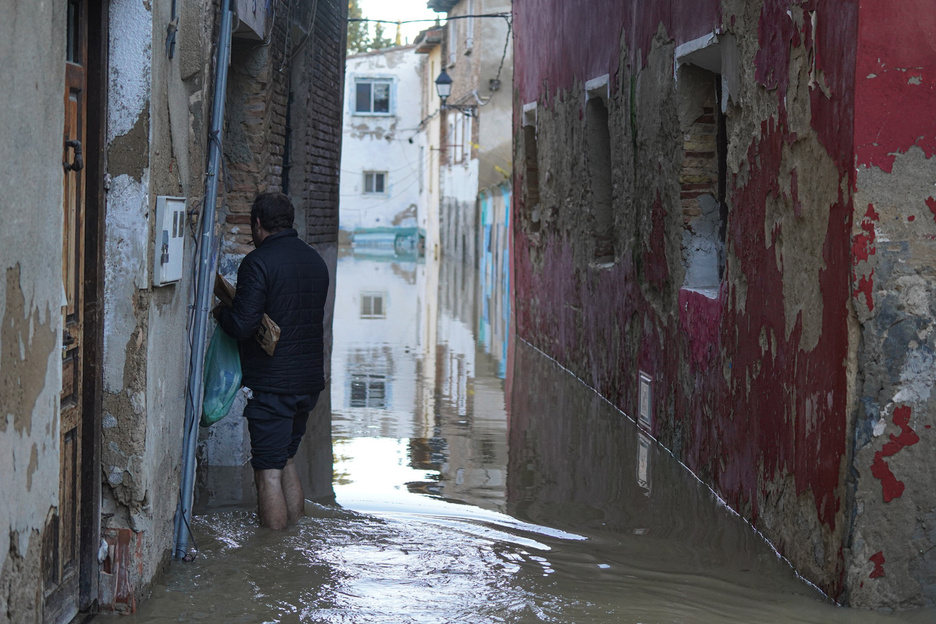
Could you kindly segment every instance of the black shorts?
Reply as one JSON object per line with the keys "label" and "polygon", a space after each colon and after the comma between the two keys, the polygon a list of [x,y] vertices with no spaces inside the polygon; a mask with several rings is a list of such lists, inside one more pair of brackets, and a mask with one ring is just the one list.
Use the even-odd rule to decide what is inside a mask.
{"label": "black shorts", "polygon": [[244,410],[244,416],[247,420],[251,443],[251,464],[255,470],[283,469],[289,459],[295,455],[306,429],[309,412],[314,408],[319,395],[287,395],[258,391],[254,391]]}

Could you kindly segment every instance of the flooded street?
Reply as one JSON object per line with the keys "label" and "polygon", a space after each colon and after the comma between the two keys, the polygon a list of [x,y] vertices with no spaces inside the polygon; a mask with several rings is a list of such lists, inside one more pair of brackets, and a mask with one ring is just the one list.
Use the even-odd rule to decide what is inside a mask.
{"label": "flooded street", "polygon": [[201,479],[199,510],[192,528],[200,554],[193,563],[173,562],[130,622],[511,623],[541,622],[818,623],[925,622],[936,617],[932,611],[893,615],[838,609],[800,579],[748,525],[734,515],[676,461],[620,413],[545,356],[510,336],[506,274],[491,267],[479,273],[457,265],[392,255],[359,254],[339,258],[335,307],[332,389],[335,506],[307,503],[307,516],[283,534],[257,529],[249,465],[243,466],[242,434],[230,434],[240,459],[203,468],[216,476]]}

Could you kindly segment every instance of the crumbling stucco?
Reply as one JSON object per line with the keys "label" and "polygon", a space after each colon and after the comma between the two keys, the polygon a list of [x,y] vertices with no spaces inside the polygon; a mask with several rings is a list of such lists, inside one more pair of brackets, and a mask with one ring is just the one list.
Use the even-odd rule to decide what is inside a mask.
{"label": "crumbling stucco", "polygon": [[900,607],[915,607],[936,602],[936,561],[932,556],[936,510],[932,497],[932,476],[936,471],[933,449],[936,402],[932,392],[936,375],[936,223],[926,200],[933,195],[933,161],[918,147],[909,147],[905,153],[891,154],[885,166],[862,166],[858,168],[855,227],[853,237],[854,299],[862,331],[859,388],[861,406],[856,427],[854,468],[855,513],[849,572],[850,601],[857,606],[873,606],[882,602]]}
{"label": "crumbling stucco", "polygon": [[58,392],[48,392],[48,380],[60,378],[56,371],[50,372],[50,366],[57,366],[59,343],[57,332],[58,323],[47,308],[43,315],[33,298],[39,295],[36,288],[30,288],[31,295],[25,293],[20,263],[7,269],[3,289],[4,310],[0,330],[0,370],[3,374],[0,391],[0,472],[3,476],[0,486],[0,520],[6,528],[0,536],[0,622],[38,622],[40,587],[39,529],[49,507],[57,504],[58,482],[58,432],[53,427],[58,411]]}
{"label": "crumbling stucco", "polygon": [[116,137],[111,141],[108,152],[109,173],[114,178],[125,175],[138,182],[142,179],[149,164],[149,134],[150,124],[148,102],[133,126],[126,134]]}
{"label": "crumbling stucco", "polygon": [[206,71],[210,56],[206,52],[210,44],[213,27],[210,12],[205,11],[199,3],[193,2],[182,2],[180,10],[177,37],[177,55],[179,67],[180,79],[201,78],[201,72]]}
{"label": "crumbling stucco", "polygon": [[0,133],[11,154],[0,162],[0,209],[5,225],[0,233],[0,622],[39,622],[41,598],[41,534],[48,513],[58,502],[59,447],[58,434],[63,290],[62,283],[62,149],[64,111],[66,4],[12,0],[0,6],[0,55],[4,60],[4,82],[0,97],[4,114],[0,118]]}
{"label": "crumbling stucco", "polygon": [[104,387],[107,392],[118,394],[124,391],[126,342],[140,323],[136,307],[142,300],[136,291],[147,287],[148,281],[149,202],[147,176],[139,183],[128,176],[121,176],[113,180],[109,194],[105,248],[104,338]]}
{"label": "crumbling stucco", "polygon": [[41,620],[42,595],[40,579],[41,547],[41,537],[39,531],[31,530],[21,537],[16,530],[11,530],[9,536],[9,551],[0,570],[0,624],[22,624],[33,623],[38,624]]}
{"label": "crumbling stucco", "polygon": [[5,432],[10,425],[16,434],[29,436],[32,432],[32,420],[37,401],[45,385],[49,363],[48,356],[56,347],[57,340],[48,309],[43,316],[39,310],[27,305],[22,291],[20,264],[6,270],[5,308],[0,333],[0,369],[3,373],[0,383],[0,432]]}
{"label": "crumbling stucco", "polygon": [[109,145],[115,138],[130,132],[143,114],[148,103],[151,83],[153,25],[151,9],[141,0],[111,0],[110,5],[109,24],[110,38],[107,140]]}

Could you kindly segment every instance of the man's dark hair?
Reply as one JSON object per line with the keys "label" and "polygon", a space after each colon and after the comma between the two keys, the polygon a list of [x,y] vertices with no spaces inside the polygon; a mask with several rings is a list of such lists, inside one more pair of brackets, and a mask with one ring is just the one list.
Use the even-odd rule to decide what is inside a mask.
{"label": "man's dark hair", "polygon": [[252,223],[259,219],[260,225],[271,234],[292,227],[294,222],[295,212],[294,207],[289,197],[282,193],[274,192],[260,193],[254,200],[251,208],[250,217]]}

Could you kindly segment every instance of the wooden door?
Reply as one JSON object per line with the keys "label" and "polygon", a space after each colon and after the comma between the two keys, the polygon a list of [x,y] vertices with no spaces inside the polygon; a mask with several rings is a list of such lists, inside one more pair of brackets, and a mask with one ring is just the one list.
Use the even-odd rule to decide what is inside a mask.
{"label": "wooden door", "polygon": [[59,434],[60,452],[60,495],[57,513],[52,515],[47,524],[43,552],[43,570],[45,594],[43,617],[44,622],[68,622],[78,612],[80,563],[81,476],[82,454],[83,362],[85,199],[84,147],[87,133],[87,81],[86,72],[87,50],[87,9],[85,0],[64,0],[67,4],[68,17],[67,21],[64,95],[65,115],[63,142],[63,235],[62,270],[65,304],[63,309],[61,417]]}

